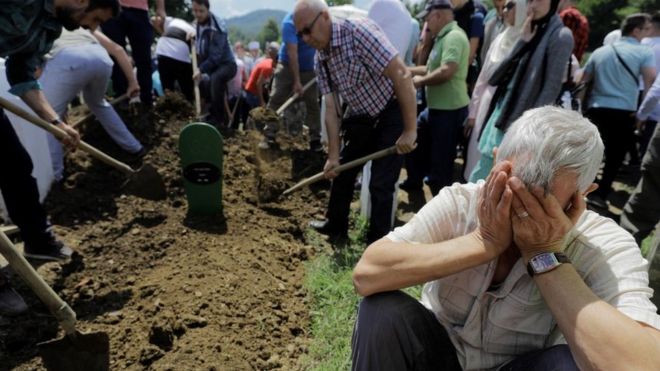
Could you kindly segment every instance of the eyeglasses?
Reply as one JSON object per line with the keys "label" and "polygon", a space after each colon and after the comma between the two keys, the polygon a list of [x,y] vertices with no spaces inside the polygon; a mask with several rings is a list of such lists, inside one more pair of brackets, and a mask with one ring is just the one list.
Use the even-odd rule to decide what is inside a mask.
{"label": "eyeglasses", "polygon": [[299,31],[296,34],[298,38],[302,38],[304,34],[305,35],[310,35],[314,26],[314,25],[320,16],[323,12],[321,10],[309,25],[303,28]]}
{"label": "eyeglasses", "polygon": [[509,11],[514,8],[515,8],[516,4],[516,3],[512,1],[507,3],[506,3],[504,7],[505,10]]}

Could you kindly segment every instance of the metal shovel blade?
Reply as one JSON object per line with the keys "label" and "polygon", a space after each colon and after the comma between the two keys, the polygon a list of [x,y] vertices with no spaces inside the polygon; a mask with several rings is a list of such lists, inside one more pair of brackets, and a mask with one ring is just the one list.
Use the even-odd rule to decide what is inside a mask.
{"label": "metal shovel blade", "polygon": [[152,165],[146,164],[132,174],[124,185],[127,192],[135,195],[139,197],[151,200],[162,200],[166,198],[167,194],[163,179],[156,169]]}
{"label": "metal shovel blade", "polygon": [[102,371],[109,370],[109,338],[107,334],[102,332],[86,333],[81,333],[77,331],[74,336],[65,336],[64,338],[52,340],[38,344],[39,351],[44,365],[48,371]]}

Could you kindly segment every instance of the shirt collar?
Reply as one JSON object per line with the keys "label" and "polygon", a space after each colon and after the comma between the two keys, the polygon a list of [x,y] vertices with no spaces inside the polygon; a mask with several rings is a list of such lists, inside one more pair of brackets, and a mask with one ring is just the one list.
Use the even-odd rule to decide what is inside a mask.
{"label": "shirt collar", "polygon": [[438,33],[435,39],[436,41],[442,38],[453,29],[456,24],[457,26],[457,22],[456,21],[452,21],[441,29]]}

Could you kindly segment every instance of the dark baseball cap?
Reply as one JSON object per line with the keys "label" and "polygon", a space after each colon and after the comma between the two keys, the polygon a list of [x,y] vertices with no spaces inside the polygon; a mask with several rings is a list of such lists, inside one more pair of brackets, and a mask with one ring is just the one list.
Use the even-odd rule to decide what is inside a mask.
{"label": "dark baseball cap", "polygon": [[454,9],[453,5],[450,0],[432,0],[428,1],[425,7],[421,12],[416,15],[416,18],[421,19],[425,18],[432,10],[437,9]]}

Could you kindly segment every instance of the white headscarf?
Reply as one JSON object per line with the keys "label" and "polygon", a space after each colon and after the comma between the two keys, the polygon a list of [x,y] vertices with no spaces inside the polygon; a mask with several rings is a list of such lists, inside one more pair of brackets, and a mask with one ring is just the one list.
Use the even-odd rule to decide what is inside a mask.
{"label": "white headscarf", "polygon": [[[489,59],[491,64],[497,64],[509,54],[515,44],[519,39],[522,32],[524,22],[527,17],[527,0],[512,0],[515,4],[515,20],[513,26],[507,25],[506,29],[494,40],[491,46],[491,50],[489,52]],[[507,1],[508,3],[512,1]]]}

